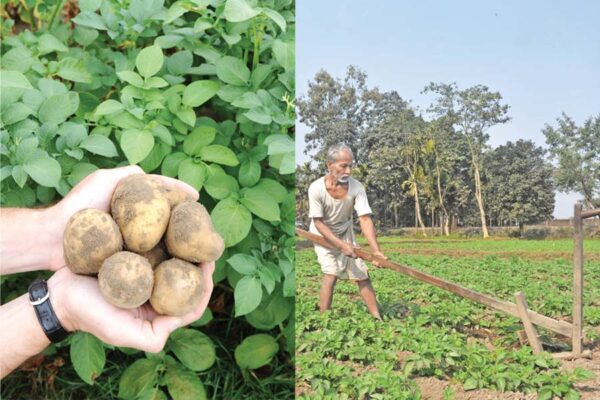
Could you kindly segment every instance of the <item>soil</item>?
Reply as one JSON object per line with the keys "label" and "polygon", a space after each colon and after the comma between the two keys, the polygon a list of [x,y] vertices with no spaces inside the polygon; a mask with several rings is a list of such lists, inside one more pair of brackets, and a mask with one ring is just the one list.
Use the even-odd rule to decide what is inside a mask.
{"label": "soil", "polygon": [[571,361],[563,361],[563,370],[567,371],[571,371],[578,367],[583,368],[595,374],[593,378],[577,383],[574,385],[581,395],[581,400],[596,400],[600,399],[600,343],[596,343],[595,347],[592,351],[592,359],[586,359],[584,358]]}
{"label": "soil", "polygon": [[423,400],[444,400],[444,393],[449,392],[453,394],[449,398],[456,400],[535,400],[537,397],[535,393],[531,394],[527,394],[516,392],[501,392],[485,389],[466,391],[459,385],[452,384],[447,381],[432,377],[413,378],[413,380],[420,388]]}

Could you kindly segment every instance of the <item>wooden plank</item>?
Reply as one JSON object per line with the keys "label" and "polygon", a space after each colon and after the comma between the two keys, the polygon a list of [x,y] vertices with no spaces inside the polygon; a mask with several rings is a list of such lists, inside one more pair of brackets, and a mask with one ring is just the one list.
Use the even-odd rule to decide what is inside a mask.
{"label": "wooden plank", "polygon": [[572,346],[573,356],[578,357],[582,351],[583,331],[582,333],[583,321],[583,231],[582,208],[582,204],[575,204],[574,209],[573,225],[574,231],[574,244],[573,263],[574,267],[573,274],[573,323]]}
{"label": "wooden plank", "polygon": [[[375,256],[368,252],[359,248],[355,248],[355,253],[361,258],[370,262],[376,262],[382,267],[388,268],[412,277],[418,280],[440,288],[503,312],[518,318],[520,317],[517,307],[514,303],[506,302],[461,286],[410,267],[406,266]],[[553,319],[537,313],[533,311],[529,310],[527,312],[531,321],[535,324],[560,334],[567,337],[571,337],[574,329],[570,323]],[[328,248],[334,248],[336,247],[321,236],[296,228],[296,233],[301,236],[315,243]]]}
{"label": "wooden plank", "polygon": [[590,350],[583,350],[579,356],[575,356],[572,352],[553,353],[551,357],[562,360],[572,360],[578,358],[583,358],[592,359],[592,351]]}
{"label": "wooden plank", "polygon": [[536,330],[528,316],[528,308],[524,293],[522,292],[516,292],[515,296],[517,308],[524,326],[528,341],[533,350],[533,353],[537,355],[543,351],[542,345],[541,344]]}
{"label": "wooden plank", "polygon": [[584,219],[600,215],[600,208],[596,209],[584,211],[581,212],[581,218]]}

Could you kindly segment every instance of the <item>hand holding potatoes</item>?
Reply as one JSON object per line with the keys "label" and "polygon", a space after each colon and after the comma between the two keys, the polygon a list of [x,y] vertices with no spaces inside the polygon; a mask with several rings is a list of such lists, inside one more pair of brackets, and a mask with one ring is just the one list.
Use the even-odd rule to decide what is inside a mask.
{"label": "hand holding potatoes", "polygon": [[167,185],[158,177],[142,174],[132,174],[120,180],[112,195],[110,211],[111,215],[96,209],[84,209],[72,216],[66,228],[63,241],[65,258],[70,269],[77,274],[98,274],[100,292],[107,302],[119,308],[134,309],[149,301],[157,313],[177,316],[185,315],[197,309],[202,299],[204,281],[201,268],[190,263],[209,263],[220,257],[224,249],[223,240],[215,230],[206,209],[189,193],[173,185]]}

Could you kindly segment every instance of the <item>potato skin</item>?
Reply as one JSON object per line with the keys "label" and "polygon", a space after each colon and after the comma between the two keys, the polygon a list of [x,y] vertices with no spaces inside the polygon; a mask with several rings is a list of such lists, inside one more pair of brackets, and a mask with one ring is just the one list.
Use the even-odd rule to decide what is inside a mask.
{"label": "potato skin", "polygon": [[186,202],[195,201],[192,195],[184,190],[179,188],[170,188],[163,184],[162,189],[163,194],[169,202],[172,208],[181,203]]}
{"label": "potato skin", "polygon": [[215,230],[207,210],[201,204],[194,202],[185,202],[179,204],[173,208],[166,235],[166,242],[169,253],[174,256],[193,263],[214,261],[220,257],[224,250],[224,242],[222,238]]}
{"label": "potato skin", "polygon": [[109,214],[100,210],[91,208],[81,210],[71,216],[67,224],[63,237],[63,248],[66,264],[75,274],[97,274],[105,259],[122,250],[123,246],[123,239],[118,227]]}
{"label": "potato skin", "polygon": [[174,316],[182,316],[196,309],[201,300],[203,285],[201,268],[185,261],[175,258],[163,262],[154,270],[154,287],[150,298],[150,302],[155,311],[159,313]]}
{"label": "potato skin", "polygon": [[121,232],[125,243],[128,249],[137,253],[144,253],[155,247],[161,239],[167,229],[171,208],[169,202],[162,192],[160,182],[148,175],[139,175],[128,176],[121,180],[114,192],[111,203],[111,213]]}
{"label": "potato skin", "polygon": [[165,244],[161,239],[157,246],[146,252],[139,254],[148,260],[153,269],[157,267],[160,263],[166,260],[170,257],[168,253]]}
{"label": "potato skin", "polygon": [[154,283],[154,276],[152,267],[146,258],[134,253],[126,251],[122,251],[115,254],[105,260],[99,272],[98,279],[100,291],[106,300],[111,304],[121,308],[129,309],[138,307],[148,301],[151,295]]}

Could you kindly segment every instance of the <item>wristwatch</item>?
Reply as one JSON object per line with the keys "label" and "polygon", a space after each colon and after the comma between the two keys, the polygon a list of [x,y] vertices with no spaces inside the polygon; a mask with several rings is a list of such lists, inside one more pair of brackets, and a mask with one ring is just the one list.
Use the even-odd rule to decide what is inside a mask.
{"label": "wristwatch", "polygon": [[45,280],[37,279],[28,288],[30,302],[33,306],[37,317],[45,334],[52,343],[57,343],[65,339],[69,334],[62,326],[51,305],[47,283]]}

